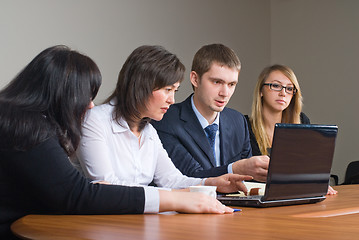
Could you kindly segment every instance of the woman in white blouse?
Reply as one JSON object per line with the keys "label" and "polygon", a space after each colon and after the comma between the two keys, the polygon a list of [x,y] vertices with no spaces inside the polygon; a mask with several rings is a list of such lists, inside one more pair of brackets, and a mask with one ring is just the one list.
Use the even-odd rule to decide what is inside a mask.
{"label": "woman in white blouse", "polygon": [[97,106],[87,112],[82,130],[83,134],[77,153],[77,164],[80,164],[85,176],[96,181],[105,181],[111,184],[115,184],[135,186],[139,185],[146,186],[153,182],[160,188],[181,189],[194,185],[216,185],[219,192],[232,192],[240,190],[247,191],[241,180],[249,180],[253,177],[234,174],[227,174],[214,178],[201,179],[184,176],[174,165],[164,149],[156,131],[149,122],[152,119],[159,121],[174,102],[174,94],[184,77],[185,67],[176,56],[160,46],[141,46],[133,51],[124,64],[119,74],[116,89],[103,105]]}

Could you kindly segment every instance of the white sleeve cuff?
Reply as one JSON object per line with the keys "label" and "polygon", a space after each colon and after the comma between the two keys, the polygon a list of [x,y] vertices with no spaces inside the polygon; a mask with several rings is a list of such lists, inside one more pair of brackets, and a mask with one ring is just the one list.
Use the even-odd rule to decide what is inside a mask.
{"label": "white sleeve cuff", "polygon": [[228,173],[233,173],[233,171],[232,167],[233,163],[229,164],[227,169]]}
{"label": "white sleeve cuff", "polygon": [[145,194],[145,202],[144,213],[158,213],[159,211],[159,207],[160,201],[158,189],[154,187],[149,186],[145,186],[144,188]]}

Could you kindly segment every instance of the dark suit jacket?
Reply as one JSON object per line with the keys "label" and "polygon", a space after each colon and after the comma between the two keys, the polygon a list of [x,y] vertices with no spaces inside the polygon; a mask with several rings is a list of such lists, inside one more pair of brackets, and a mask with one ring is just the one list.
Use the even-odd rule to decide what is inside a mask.
{"label": "dark suit jacket", "polygon": [[220,122],[219,126],[220,134],[220,149],[221,155],[220,157],[221,167],[215,167],[215,160],[213,156],[212,151],[204,131],[200,123],[191,106],[191,96],[184,101],[180,103],[172,105],[159,123],[153,120],[152,124],[156,128],[163,145],[176,167],[184,174],[188,176],[199,177],[208,177],[217,176],[228,173],[227,168],[229,164],[237,160],[250,157],[252,156],[248,129],[246,121],[242,114],[230,108],[225,108],[220,114]]}

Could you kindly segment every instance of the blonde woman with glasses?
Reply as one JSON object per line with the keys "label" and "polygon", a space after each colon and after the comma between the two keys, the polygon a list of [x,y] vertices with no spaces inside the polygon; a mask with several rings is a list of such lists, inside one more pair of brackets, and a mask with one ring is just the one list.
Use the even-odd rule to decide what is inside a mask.
{"label": "blonde woman with glasses", "polygon": [[[276,64],[263,69],[258,78],[256,86],[254,90],[251,116],[246,116],[247,121],[249,126],[250,138],[253,156],[260,155],[269,155],[270,147],[271,149],[275,125],[277,123],[310,124],[309,118],[302,112],[302,93],[297,79],[292,69],[286,66]],[[335,194],[338,192],[329,186],[328,194]]]}

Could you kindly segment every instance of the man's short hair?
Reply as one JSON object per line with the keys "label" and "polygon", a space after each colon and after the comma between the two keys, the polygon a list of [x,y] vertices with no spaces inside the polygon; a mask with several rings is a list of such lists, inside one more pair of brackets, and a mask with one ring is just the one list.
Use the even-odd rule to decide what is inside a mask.
{"label": "man's short hair", "polygon": [[241,64],[239,59],[235,52],[231,49],[227,47],[222,44],[209,44],[211,45],[206,45],[200,48],[195,55],[193,59],[191,71],[195,71],[198,74],[199,78],[210,69],[213,63],[217,63],[217,64],[226,66],[233,69],[241,70]]}

